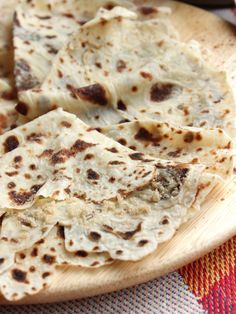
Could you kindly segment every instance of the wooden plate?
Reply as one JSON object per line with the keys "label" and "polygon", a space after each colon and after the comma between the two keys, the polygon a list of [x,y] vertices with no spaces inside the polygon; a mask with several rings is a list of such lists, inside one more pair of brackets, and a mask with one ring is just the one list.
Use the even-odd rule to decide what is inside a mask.
{"label": "wooden plate", "polygon": [[[159,246],[156,252],[139,262],[117,262],[110,266],[92,270],[72,267],[65,269],[59,269],[54,282],[50,288],[36,295],[23,300],[18,303],[43,303],[61,301],[77,298],[81,298],[109,292],[144,282],[165,274],[178,268],[196,259],[210,251],[224,242],[236,234],[236,180],[235,178],[213,191],[204,205],[202,211],[192,220],[180,228],[172,240]],[[166,1],[159,1],[157,2],[171,7],[173,11],[173,23],[179,31],[183,40],[188,40],[193,38],[199,41],[207,48],[212,49],[212,61],[216,66],[227,70],[232,84],[235,82],[233,68],[236,68],[236,55],[232,55],[236,50],[236,29],[227,23],[215,16],[202,10],[181,3]],[[0,299],[1,304],[8,303],[4,300]]]}

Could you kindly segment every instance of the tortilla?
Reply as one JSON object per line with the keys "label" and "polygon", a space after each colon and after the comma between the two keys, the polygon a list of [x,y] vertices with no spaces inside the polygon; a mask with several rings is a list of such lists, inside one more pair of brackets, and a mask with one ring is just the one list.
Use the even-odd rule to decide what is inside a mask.
{"label": "tortilla", "polygon": [[[196,213],[196,206],[194,210],[192,206],[196,197],[196,191],[201,184],[201,178],[199,178],[199,168],[190,169],[186,180],[179,185],[180,190],[176,197],[169,195],[170,191],[165,185],[171,186],[172,180],[178,180],[179,175],[187,170],[170,167],[159,171],[154,182],[158,184],[163,179],[158,190],[161,195],[158,201],[158,193],[147,188],[137,192],[115,204],[107,201],[99,211],[99,216],[94,214],[94,206],[87,207],[87,217],[90,212],[89,220],[83,223],[74,221],[70,226],[65,226],[65,244],[68,251],[72,251],[82,250],[87,252],[94,251],[102,252],[107,251],[113,259],[137,261],[155,250],[159,244],[170,239],[182,223],[187,220],[188,212],[190,208]],[[211,180],[215,180],[215,177],[209,176],[207,185],[203,189],[207,188],[211,184]],[[73,208],[77,209],[76,202]]]}
{"label": "tortilla", "polygon": [[153,8],[149,13],[146,7],[137,8],[131,1],[111,0],[91,0],[89,6],[86,0],[76,0],[68,1],[56,0],[52,1],[44,0],[36,1],[25,2],[17,6],[14,21],[14,35],[15,57],[15,68],[16,84],[18,92],[40,86],[50,70],[54,58],[57,53],[69,39],[70,35],[86,22],[94,17],[95,14],[100,7],[111,9],[115,6],[120,5],[138,11],[141,18],[149,18],[159,17],[163,18],[170,13],[167,8]]}
{"label": "tortilla", "polygon": [[0,260],[2,260],[2,264],[0,266],[0,273],[4,271],[10,267],[14,262],[15,253],[32,247],[35,243],[41,239],[46,237],[53,227],[55,225],[47,222],[43,222],[40,218],[36,221],[29,220],[33,213],[28,212],[28,220],[24,218],[24,214],[20,213],[10,212],[12,213],[5,214],[2,220],[1,230],[0,235]]}
{"label": "tortilla", "polygon": [[67,45],[61,49],[56,57],[51,70],[40,89],[22,93],[20,97],[21,101],[17,107],[18,111],[30,119],[53,108],[61,106],[66,110],[74,113],[91,126],[98,127],[136,119],[149,118],[175,124],[176,125],[202,127],[218,127],[227,130],[230,134],[234,125],[235,108],[231,92],[227,83],[225,73],[211,69],[200,56],[200,50],[195,43],[183,43],[171,37],[168,33],[165,22],[159,19],[139,21],[133,12],[121,7],[116,7],[109,11],[101,9],[95,18],[82,26],[70,39]]}
{"label": "tortilla", "polygon": [[10,252],[8,248],[7,244],[1,243],[0,246],[1,251],[0,256],[1,254],[0,261],[0,278],[2,273],[3,273],[11,267],[14,263],[14,259],[15,255],[14,252]]}
{"label": "tortilla", "polygon": [[53,281],[56,270],[56,266],[69,264],[72,265],[95,268],[103,265],[112,263],[113,260],[106,254],[95,253],[84,256],[81,252],[69,253],[65,251],[64,246],[63,232],[61,228],[55,226],[51,231],[47,237],[40,240],[34,246],[27,250],[21,251],[16,254],[15,260],[8,270],[3,273],[0,277],[0,290],[5,298],[11,301],[17,301],[28,295],[32,295],[37,293],[41,290],[47,288]]}
{"label": "tortilla", "polygon": [[[36,116],[45,112],[48,111],[47,104],[48,101],[53,100],[54,95],[49,94],[47,98],[45,92],[47,93],[50,91],[48,90],[44,92],[44,83],[37,92],[36,90],[35,100],[33,96],[35,94],[30,91],[22,92],[19,96],[20,102],[17,108],[19,112],[31,119]],[[162,20],[149,20],[142,23],[149,24],[149,28],[153,27],[153,33],[152,38],[156,38],[160,39],[164,36],[175,36],[169,29],[169,24]],[[133,12],[132,12],[120,7],[117,7],[110,11],[106,11],[101,9],[98,13],[96,18],[91,23],[95,23],[101,19],[105,18],[109,19],[116,16],[120,16],[134,18],[138,16]],[[97,47],[101,45],[103,41],[103,39],[98,33],[96,37],[101,38],[100,40],[96,39],[96,45]],[[71,68],[71,59],[65,60],[60,58],[60,62],[67,63],[69,62]],[[110,108],[110,112],[108,114],[104,113],[104,115],[110,118],[112,114],[113,108]],[[63,96],[60,92],[57,99],[61,103]],[[103,98],[107,95],[101,95],[100,102],[107,101]],[[98,62],[94,69],[99,69],[100,63]],[[38,92],[42,97],[38,100],[36,96]],[[28,108],[27,103],[29,101],[32,107]],[[55,63],[59,62],[57,56],[55,59]],[[142,31],[146,31],[146,27],[144,25]],[[89,84],[86,80],[82,85]],[[28,101],[24,98],[29,98],[27,97],[31,98]],[[61,73],[57,72],[57,77]],[[100,28],[99,33],[103,31]],[[37,108],[38,104],[39,100],[39,109]],[[81,79],[83,79],[83,75],[81,75]],[[103,88],[100,92],[103,93]],[[57,101],[54,104],[56,107]],[[98,106],[97,111],[100,111]],[[62,51],[67,48],[65,48],[60,51]],[[51,72],[54,72],[53,68]],[[84,71],[80,72],[83,74]],[[100,91],[98,89],[98,94]],[[96,105],[94,109],[96,110]],[[50,81],[50,78],[47,79]]]}
{"label": "tortilla", "polygon": [[[119,191],[126,194],[141,186],[145,185],[152,180],[155,169],[155,162],[150,158],[146,158],[143,154],[139,155],[92,129],[74,116],[61,110],[57,110],[39,118],[42,128],[38,128],[38,120],[33,121],[28,129],[26,124],[3,135],[4,140],[3,145],[5,150],[10,152],[1,156],[0,163],[1,204],[1,208],[21,209],[30,207],[37,198],[41,197],[62,200],[72,197],[84,197],[95,202],[115,197]],[[116,184],[110,184],[111,177],[115,179]],[[24,146],[19,145],[19,141],[26,141]],[[33,124],[35,128],[39,132],[34,132]],[[97,158],[101,153],[103,158]]]}
{"label": "tortilla", "polygon": [[99,131],[105,135],[134,150],[136,150],[161,159],[167,159],[176,162],[191,164],[202,164],[206,166],[206,171],[212,173],[216,173],[224,178],[232,176],[234,163],[233,156],[234,155],[232,139],[221,129],[208,129],[188,127],[179,127],[163,122],[158,122],[154,120],[145,119],[147,120],[139,120],[131,122],[99,128]]}
{"label": "tortilla", "polygon": [[0,4],[0,10],[1,14],[0,21],[0,30],[1,28],[0,36],[0,135],[15,125],[18,115],[17,111],[15,110],[15,106],[17,102],[15,99],[15,95],[13,77],[13,55],[12,38],[11,34],[13,13],[17,2],[16,0],[11,0],[7,1],[2,1]]}
{"label": "tortilla", "polygon": [[[2,238],[7,239],[10,251],[17,252],[24,247],[29,247],[38,239],[42,237],[41,230],[46,232],[58,223],[65,228],[65,244],[68,251],[80,253],[84,258],[84,265],[91,266],[93,262],[89,264],[88,259],[93,261],[98,259],[94,252],[108,252],[113,259],[132,260],[140,259],[155,249],[158,243],[165,241],[170,238],[181,223],[189,218],[189,206],[191,215],[198,210],[207,195],[216,184],[216,177],[211,175],[201,175],[203,167],[199,166],[190,168],[184,168],[179,165],[166,167],[159,165],[159,170],[151,184],[125,197],[118,195],[117,199],[99,202],[95,202],[73,198],[58,202],[47,200],[40,200],[28,209],[10,216],[11,229],[3,228]],[[117,245],[126,248],[123,255],[117,253],[115,249]],[[110,259],[102,254],[99,261],[96,265],[100,265]],[[137,243],[144,237],[148,240],[142,246]],[[152,235],[149,245],[145,245],[149,242],[150,231]],[[140,247],[136,253],[131,251]]]}
{"label": "tortilla", "polygon": [[[51,218],[50,211],[43,211],[42,199],[35,211],[32,206],[39,196],[53,199],[68,199],[71,195],[84,198],[89,190],[89,199],[99,201],[116,196],[119,190],[123,193],[128,192],[149,182],[155,169],[153,165],[134,158],[128,149],[124,149],[120,144],[106,138],[82,123],[73,115],[57,110],[39,118],[28,125],[22,126],[4,134],[1,138],[1,170],[3,175],[1,185],[6,188],[1,194],[3,202],[1,212],[9,212],[3,219],[1,230],[1,260],[5,262],[0,268],[4,270],[12,264],[12,255],[6,259],[10,252],[16,252],[30,247],[42,237],[45,237],[52,227],[57,223],[58,217]],[[100,155],[102,151],[103,160],[94,161],[93,166],[91,162],[95,155]],[[126,166],[126,177],[122,177],[118,171]],[[70,140],[72,149],[70,154],[66,156],[66,145],[70,145]],[[29,208],[29,210],[16,214],[15,209]],[[118,182],[113,186],[108,181],[110,177]],[[70,171],[64,167],[68,161],[70,165]],[[104,168],[105,173],[103,175],[100,167]],[[74,159],[74,166],[69,162]],[[98,176],[102,177],[101,185]],[[125,153],[121,155],[120,149]],[[71,186],[73,178],[76,179]],[[47,124],[49,129],[44,129]],[[88,163],[88,169],[84,168]],[[73,192],[73,185],[76,190]],[[76,160],[76,156],[81,158]],[[85,136],[83,141],[83,132]],[[100,147],[99,152],[96,150]],[[142,178],[145,173],[146,177]]]}
{"label": "tortilla", "polygon": [[104,252],[100,253],[94,253],[94,252],[87,254],[83,251],[77,251],[72,253],[68,252],[65,248],[64,237],[65,237],[64,232],[64,226],[56,226],[50,233],[49,237],[47,239],[48,245],[55,248],[56,258],[56,264],[59,266],[67,265],[74,266],[79,266],[89,268],[97,268],[106,265],[111,264],[113,261],[109,254]]}
{"label": "tortilla", "polygon": [[[61,219],[60,224],[68,224],[64,229],[60,226],[54,228],[45,239],[39,241],[31,248],[25,251],[17,253],[15,263],[0,276],[0,285],[3,296],[9,300],[18,300],[24,297],[38,292],[49,285],[53,280],[56,265],[78,265],[88,267],[98,267],[112,262],[114,258],[124,260],[137,260],[153,251],[157,244],[167,240],[172,237],[175,231],[186,219],[186,210],[196,197],[196,190],[199,191],[199,186],[203,190],[202,185],[199,181],[199,166],[192,166],[191,172],[180,189],[181,191],[177,196],[178,202],[175,198],[176,192],[175,187],[172,191],[172,195],[169,195],[168,187],[171,182],[171,178],[167,185],[160,182],[168,176],[159,177],[159,189],[162,198],[157,204],[157,193],[149,191],[147,188],[117,202],[109,201],[99,205],[78,199],[62,201],[52,204],[44,202],[47,208],[56,207],[61,216],[55,215]],[[161,169],[159,175],[163,175],[168,170],[172,180],[179,171],[186,176],[186,169],[170,169]],[[212,183],[212,178],[208,177],[209,182]],[[205,183],[208,178],[204,176]]]}
{"label": "tortilla", "polygon": [[31,295],[37,293],[41,290],[47,288],[51,283],[56,272],[55,266],[55,257],[54,253],[47,244],[46,246],[43,239],[29,249],[18,253],[15,261],[13,265],[6,271],[0,276],[0,288],[1,292],[5,298],[11,301],[15,301],[20,299],[28,295]]}
{"label": "tortilla", "polygon": [[[124,260],[137,260],[154,251],[158,244],[171,238],[175,231],[186,218],[191,207],[199,208],[199,197],[203,190],[206,195],[216,183],[216,176],[203,174],[204,166],[198,165],[188,166],[152,158],[139,152],[135,152],[108,138],[86,125],[75,116],[59,109],[48,113],[29,123],[6,133],[0,137],[1,157],[0,161],[1,205],[1,211],[5,211],[1,226],[0,250],[1,272],[0,284],[3,295],[10,300],[17,300],[28,294],[36,293],[51,283],[56,265],[77,265],[89,267],[97,267],[111,262],[115,259]],[[59,233],[54,229],[58,223],[60,230],[64,225],[64,232]]]}
{"label": "tortilla", "polygon": [[[52,229],[60,219],[68,219],[68,215],[48,209],[48,203],[50,204],[49,200],[39,200],[36,204],[23,212],[18,212],[12,211],[4,216],[1,228],[0,239],[0,260],[2,260],[0,267],[0,273],[4,271],[12,265],[14,261],[14,254],[18,252],[32,247],[37,242],[42,239],[46,238],[53,233]],[[67,254],[63,250],[59,255],[57,259],[57,264],[66,264],[70,262],[73,265],[77,265],[87,267],[96,267],[112,262],[108,254],[97,254],[95,253],[89,254],[81,259],[79,259],[80,255]],[[64,232],[63,231],[56,237],[55,233],[53,238],[47,239],[48,242],[53,241],[58,244],[56,245],[62,246],[63,236]]]}
{"label": "tortilla", "polygon": [[[89,229],[91,221],[99,225],[99,219],[107,220],[107,226],[112,214],[110,207],[114,209],[115,216],[121,217],[129,214],[128,225],[134,215],[143,220],[142,213],[149,220],[149,213],[157,215],[157,219],[163,218],[164,213],[160,209],[164,206],[174,213],[175,209],[181,212],[180,219],[175,223],[179,224],[189,208],[194,204],[199,193],[199,186],[203,190],[209,186],[202,186],[202,179],[204,167],[200,165],[190,167],[154,158],[139,152],[135,152],[108,138],[86,125],[75,116],[58,109],[47,114],[25,125],[8,132],[0,137],[0,146],[4,152],[0,160],[1,208],[11,215],[3,217],[2,228],[2,237],[7,239],[11,246],[16,247],[15,251],[22,249],[21,245],[32,245],[31,243],[44,236],[57,223],[70,227],[78,222],[80,227],[80,218],[84,222],[89,221]],[[140,255],[129,258],[136,259],[146,254],[145,250]],[[99,214],[92,218],[94,212]],[[154,250],[155,242],[150,249]],[[136,202],[141,208],[137,209]],[[170,216],[170,221],[174,217]],[[21,228],[26,229],[22,232]]]}

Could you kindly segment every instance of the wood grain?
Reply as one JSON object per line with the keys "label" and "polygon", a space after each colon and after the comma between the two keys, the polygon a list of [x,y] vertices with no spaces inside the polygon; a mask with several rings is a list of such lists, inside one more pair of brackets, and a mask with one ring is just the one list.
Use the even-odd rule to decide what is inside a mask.
{"label": "wood grain", "polygon": [[[71,267],[69,268],[59,269],[55,281],[51,287],[37,295],[25,299],[17,303],[43,303],[61,301],[77,298],[82,298],[112,291],[120,289],[144,282],[165,274],[178,268],[194,260],[207,253],[236,234],[236,179],[234,178],[212,192],[205,203],[202,210],[190,221],[181,227],[176,234],[170,241],[159,246],[155,252],[140,262],[117,262],[110,266],[93,270]],[[158,1],[158,4],[166,5],[171,7],[173,11],[172,21],[180,33],[183,40],[195,39],[201,42],[205,48],[211,49],[211,60],[214,66],[227,70],[231,84],[235,86],[236,62],[236,29],[232,26],[219,18],[205,11],[180,3],[168,1]],[[6,300],[0,299],[0,304],[6,304]],[[157,4],[157,0],[152,2]]]}

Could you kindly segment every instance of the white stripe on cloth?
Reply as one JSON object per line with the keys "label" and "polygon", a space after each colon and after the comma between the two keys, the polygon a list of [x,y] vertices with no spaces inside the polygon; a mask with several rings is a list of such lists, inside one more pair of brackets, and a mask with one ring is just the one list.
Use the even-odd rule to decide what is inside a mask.
{"label": "white stripe on cloth", "polygon": [[211,12],[219,16],[229,22],[235,25],[236,25],[236,11],[235,7],[234,9],[226,8],[228,9],[219,9],[211,10]]}

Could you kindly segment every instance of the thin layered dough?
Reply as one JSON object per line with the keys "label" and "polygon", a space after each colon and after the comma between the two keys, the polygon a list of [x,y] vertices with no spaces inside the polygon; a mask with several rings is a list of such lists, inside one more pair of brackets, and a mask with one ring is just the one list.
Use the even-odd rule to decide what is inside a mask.
{"label": "thin layered dough", "polygon": [[82,26],[71,38],[68,43],[57,55],[50,72],[40,89],[23,93],[20,98],[21,102],[18,106],[19,111],[30,119],[57,106],[62,106],[65,110],[75,113],[85,122],[96,127],[137,119],[149,118],[175,124],[176,125],[202,127],[220,127],[231,133],[234,127],[234,120],[235,108],[232,95],[228,86],[225,73],[212,70],[201,57],[199,46],[195,42],[189,43],[182,43],[171,37],[164,21],[157,19],[143,21],[137,20],[137,15],[133,12],[121,7],[116,7],[109,11],[101,9],[95,18]]}
{"label": "thin layered dough", "polygon": [[[143,33],[147,32],[151,39],[161,40],[163,38],[175,37],[175,32],[171,31],[169,25],[165,20],[159,19],[154,19],[136,22],[137,14],[124,8],[116,7],[110,11],[102,9],[98,12],[96,17],[90,23],[85,23],[92,26],[85,30],[84,26],[80,27],[81,32],[76,32],[69,41],[56,57],[53,63],[51,72],[39,89],[22,92],[19,96],[20,102],[17,107],[18,111],[30,119],[49,110],[53,101],[55,107],[58,103],[62,105],[68,102],[68,106],[64,108],[69,111],[74,112],[78,108],[77,113],[82,110],[74,96],[70,97],[73,92],[67,88],[64,90],[65,87],[82,86],[86,86],[93,82],[97,78],[92,78],[94,72],[96,72],[104,82],[108,82],[108,77],[110,70],[109,68],[112,64],[112,68],[116,73],[118,68],[119,73],[124,71],[122,62],[114,61],[111,65],[108,58],[107,68],[100,68],[102,61],[95,56],[93,66],[90,70],[90,60],[81,60],[79,55],[73,56],[67,56],[67,47],[70,47],[77,55],[77,50],[80,50],[82,55],[87,48],[85,46],[88,44],[87,39],[79,38],[82,34],[89,32],[94,29],[97,30],[95,36],[96,44],[92,44],[95,48],[94,52],[99,48],[102,59],[107,53],[102,51],[102,46],[107,47],[114,44],[111,41],[116,39],[118,46],[122,38],[126,41],[125,36],[133,36],[129,27],[124,35],[120,33],[120,29],[115,27],[115,34],[110,34],[111,27],[106,26],[117,22],[118,26],[122,26],[122,31],[126,29],[126,24],[130,22],[133,26]],[[92,95],[95,91],[97,100],[92,101],[95,116],[101,111],[100,107],[107,103],[108,92],[101,86],[96,85],[95,90],[91,89]],[[95,118],[87,114],[88,118],[86,122],[93,125],[93,119],[103,119],[112,122],[117,120],[117,116],[121,116],[119,120],[124,117],[111,107],[107,106],[103,112],[104,117],[99,117]],[[63,63],[68,69],[68,75],[71,77],[67,79],[61,70],[57,72],[58,62]],[[99,21],[104,19],[109,21],[103,27],[98,29]],[[65,81],[66,85],[61,87],[57,86],[58,75],[60,81]],[[86,68],[81,64],[88,61]],[[116,17],[121,17],[121,22],[117,21]],[[73,75],[77,83],[73,85]],[[69,99],[64,99],[68,92]],[[135,37],[131,40],[135,43]],[[51,80],[55,73],[56,77]],[[105,30],[108,27],[109,33]],[[85,101],[84,105],[89,106]],[[50,86],[48,86],[48,82],[51,82]],[[104,34],[106,38],[103,38]],[[88,75],[85,73],[88,71]]]}
{"label": "thin layered dough", "polygon": [[[51,1],[47,0],[36,1],[24,1],[17,6],[15,14],[14,24],[15,70],[16,84],[18,92],[40,86],[50,70],[52,64],[57,53],[67,41],[72,33],[80,28],[80,26],[94,17],[99,8],[103,7],[110,10],[114,7],[118,5],[129,8],[138,12],[140,18],[152,18],[159,17],[164,18],[170,11],[166,8],[153,8],[149,11],[143,7],[136,7],[131,1],[109,0],[91,0],[89,6],[87,0],[75,0],[69,1],[55,0]],[[174,29],[168,23],[170,32],[175,33]]]}
{"label": "thin layered dough", "polygon": [[47,288],[53,281],[57,266],[66,266],[67,264],[77,266],[89,267],[94,268],[109,264],[113,262],[112,258],[108,254],[102,253],[84,254],[83,250],[72,253],[66,251],[64,245],[64,234],[63,227],[55,226],[46,238],[41,239],[30,248],[26,250],[16,253],[15,260],[9,268],[0,276],[0,289],[5,298],[9,300],[16,301],[28,295],[36,294],[41,290]]}
{"label": "thin layered dough", "polygon": [[[64,213],[58,211],[55,207],[55,203],[50,200],[39,200],[36,204],[22,212],[22,211],[17,212],[9,211],[5,215],[1,226],[0,239],[0,260],[2,261],[0,264],[0,273],[2,273],[14,263],[14,254],[23,250],[29,249],[38,241],[46,237],[53,232],[52,230],[58,221],[69,220],[70,215],[67,213],[67,209]],[[105,264],[113,262],[106,253],[102,254],[93,252],[84,256],[80,256],[78,252],[73,255],[68,255],[68,257],[65,252],[60,254],[60,258],[57,263],[64,264],[70,263],[66,259],[66,257],[71,258],[72,265],[88,267],[97,267]],[[64,237],[64,229],[59,233],[57,239],[60,243]],[[80,261],[79,257],[83,257]]]}
{"label": "thin layered dough", "polygon": [[179,127],[163,122],[159,122],[147,119],[100,128],[98,130],[105,135],[134,150],[140,151],[155,157],[172,161],[190,164],[202,164],[206,166],[206,171],[217,174],[225,178],[232,176],[234,163],[233,140],[221,129],[208,129],[188,127]]}
{"label": "thin layered dough", "polygon": [[[72,197],[83,197],[95,201],[99,201],[115,197],[117,193],[127,194],[137,188],[148,183],[152,180],[155,170],[154,166],[155,162],[152,158],[145,158],[145,154],[137,154],[127,148],[95,131],[71,114],[58,110],[38,118],[41,123],[40,132],[34,132],[33,125],[37,126],[37,120],[32,122],[29,129],[26,124],[20,128],[23,132],[18,129],[13,130],[3,136],[5,140],[3,144],[5,150],[10,151],[0,158],[0,183],[2,187],[1,196],[1,208],[23,209],[32,205],[37,198],[41,197],[62,200]],[[18,145],[21,140],[26,140],[26,145]],[[115,179],[115,184],[110,184],[111,177]],[[102,154],[102,158],[96,157]],[[47,124],[47,120],[52,122]]]}
{"label": "thin layered dough", "polygon": [[18,117],[18,113],[15,109],[16,103],[13,78],[13,57],[12,36],[11,32],[12,28],[12,24],[14,9],[16,5],[17,1],[15,0],[10,0],[8,1],[2,1],[0,4],[0,10],[1,14],[0,21],[0,30],[1,28],[0,37],[0,134],[2,134],[9,129],[15,125]]}
{"label": "thin layered dough", "polygon": [[42,239],[42,240],[35,244],[29,249],[18,253],[13,264],[10,268],[0,275],[0,289],[5,298],[9,300],[14,301],[21,299],[27,295],[31,295],[37,293],[41,290],[47,288],[51,283],[56,272],[55,265],[56,258],[55,253],[50,249],[54,247],[48,242],[52,239],[48,238],[46,240]]}
{"label": "thin layered dough", "polygon": [[[96,267],[111,263],[113,259],[124,260],[137,260],[154,251],[158,244],[171,238],[176,230],[186,219],[190,212],[198,210],[201,203],[219,179],[216,175],[204,173],[204,166],[182,164],[156,158],[134,151],[103,135],[85,124],[75,116],[59,109],[46,114],[25,125],[6,133],[0,137],[1,156],[0,160],[1,182],[1,211],[5,213],[2,220],[0,238],[0,251],[2,292],[7,299],[14,300],[21,298],[26,294],[35,293],[50,283],[56,265],[77,265],[85,267]],[[42,257],[46,255],[46,264],[50,262],[49,275],[43,275],[46,269]],[[35,274],[28,269],[37,265],[39,270]],[[36,285],[39,275],[43,278]],[[32,255],[37,248],[38,256]],[[60,234],[54,229],[59,228]],[[14,287],[14,280],[18,281]]]}
{"label": "thin layered dough", "polygon": [[[14,22],[14,43],[15,49],[14,53],[15,61],[15,75],[17,90],[20,91],[29,89],[40,85],[46,76],[57,53],[66,42],[71,34],[87,21],[94,17],[95,14],[100,7],[111,7],[121,3],[119,0],[110,1],[106,0],[91,0],[89,7],[86,0],[75,0],[69,1],[55,0],[51,1],[45,0],[34,1],[23,1],[16,7]],[[131,2],[123,1],[122,5],[132,7]]]}
{"label": "thin layered dough", "polygon": [[[215,176],[209,175],[199,177],[199,171],[201,167],[188,168],[189,171],[178,192],[178,183],[174,182],[180,175],[183,170],[168,167],[159,171],[153,186],[158,186],[159,198],[158,202],[158,193],[154,190],[147,188],[132,194],[132,195],[114,205],[111,201],[103,204],[103,209],[97,217],[94,215],[87,224],[74,223],[70,226],[65,226],[65,242],[67,250],[72,252],[78,249],[85,249],[93,251],[108,251],[113,259],[126,260],[139,260],[155,250],[159,244],[168,240],[172,237],[181,224],[186,221],[186,217],[191,217],[193,211],[199,210],[199,199],[196,191],[201,190],[201,186],[208,194],[217,182]],[[88,212],[93,213],[92,208],[87,208]],[[107,206],[107,212],[104,210]]]}
{"label": "thin layered dough", "polygon": [[[10,0],[8,1],[2,1],[0,5],[1,12],[0,23],[1,32],[0,35],[0,70],[1,86],[0,90],[2,91],[3,87],[7,92],[7,83],[9,86],[13,86],[13,52],[12,39],[12,35],[11,30],[12,32],[13,18],[14,10],[17,3],[17,0]],[[6,85],[4,87],[4,81]]]}

